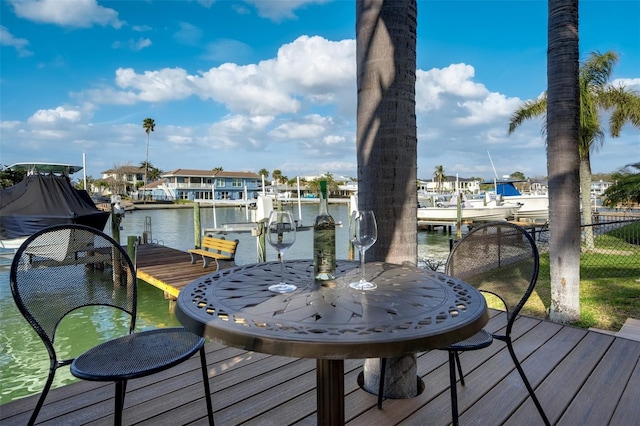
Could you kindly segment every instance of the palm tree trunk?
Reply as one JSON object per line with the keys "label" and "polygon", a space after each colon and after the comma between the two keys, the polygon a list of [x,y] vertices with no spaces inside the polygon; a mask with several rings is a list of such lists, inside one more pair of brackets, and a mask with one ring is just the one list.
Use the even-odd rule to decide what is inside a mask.
{"label": "palm tree trunk", "polygon": [[550,318],[555,321],[565,322],[580,319],[579,293],[580,275],[580,225],[579,202],[579,168],[580,164],[579,147],[580,117],[578,26],[578,0],[549,0],[548,5],[548,62],[547,67],[548,89],[547,120],[547,160],[549,180],[549,196],[550,236],[549,240],[551,283],[551,297]]}
{"label": "palm tree trunk", "polygon": [[589,251],[595,249],[594,236],[592,222],[592,210],[590,193],[591,191],[591,177],[590,160],[588,152],[586,156],[580,159],[580,187],[582,210],[582,224],[584,231],[584,237],[585,249]]}
{"label": "palm tree trunk", "polygon": [[[360,210],[374,210],[378,225],[378,241],[367,251],[368,259],[399,263],[406,262],[417,264],[417,193],[415,183],[417,179],[417,136],[415,106],[417,6],[416,0],[356,0],[357,81],[357,126],[358,200]],[[392,397],[416,396],[417,390],[415,355],[410,355],[407,362],[389,361],[391,365],[414,365],[406,372],[403,367],[388,370],[386,382],[394,384],[393,389],[385,389],[385,395]],[[366,360],[364,370],[366,388],[376,394],[379,368],[377,360]]]}

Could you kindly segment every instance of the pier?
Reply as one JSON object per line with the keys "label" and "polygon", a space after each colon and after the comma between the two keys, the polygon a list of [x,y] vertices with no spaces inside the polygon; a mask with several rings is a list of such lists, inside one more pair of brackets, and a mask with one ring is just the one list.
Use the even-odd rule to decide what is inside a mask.
{"label": "pier", "polygon": [[188,253],[158,244],[143,244],[137,246],[136,261],[137,274],[138,278],[153,286],[162,290],[167,298],[172,299],[176,298],[182,288],[195,279],[205,274],[215,271],[215,263],[212,263],[208,268],[203,268],[203,264],[201,260],[191,265],[191,258]]}

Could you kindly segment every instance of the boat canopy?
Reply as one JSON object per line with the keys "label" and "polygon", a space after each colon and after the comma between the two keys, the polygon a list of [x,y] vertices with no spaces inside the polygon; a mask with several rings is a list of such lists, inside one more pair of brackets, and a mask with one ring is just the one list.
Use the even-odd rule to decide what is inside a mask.
{"label": "boat canopy", "polygon": [[42,229],[52,225],[73,223],[83,224],[103,231],[110,214],[97,209],[87,192],[83,190],[77,190],[72,186],[68,177],[51,174],[31,174],[18,184],[0,190],[0,239],[5,240],[19,238],[30,235]]}
{"label": "boat canopy", "polygon": [[497,195],[508,196],[520,196],[521,194],[519,190],[515,187],[514,183],[519,182],[525,182],[524,180],[508,179],[500,179],[498,180],[481,182],[484,184],[495,184],[495,190]]}

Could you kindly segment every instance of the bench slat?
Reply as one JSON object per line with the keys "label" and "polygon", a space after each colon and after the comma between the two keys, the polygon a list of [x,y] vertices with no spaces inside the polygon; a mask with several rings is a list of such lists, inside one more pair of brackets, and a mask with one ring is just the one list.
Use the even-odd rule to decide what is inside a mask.
{"label": "bench slat", "polygon": [[205,268],[209,265],[211,258],[215,261],[218,269],[220,269],[220,264],[217,260],[221,260],[225,261],[225,266],[228,267],[234,265],[235,254],[239,240],[230,241],[223,238],[205,237],[202,240],[201,248],[197,249],[189,249],[188,251],[191,256],[191,263],[194,264],[196,260],[196,255],[200,255],[203,260],[203,268]]}

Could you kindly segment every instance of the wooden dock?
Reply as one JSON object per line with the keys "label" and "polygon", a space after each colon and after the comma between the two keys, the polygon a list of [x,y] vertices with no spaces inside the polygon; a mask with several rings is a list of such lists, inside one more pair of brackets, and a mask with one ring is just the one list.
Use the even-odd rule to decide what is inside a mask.
{"label": "wooden dock", "polygon": [[216,270],[216,266],[214,262],[210,264],[207,268],[203,268],[203,261],[199,258],[195,264],[191,264],[191,257],[189,253],[161,245],[155,244],[144,244],[137,246],[136,265],[138,278],[164,291],[166,295],[176,299],[181,289],[195,279],[201,276],[212,272]]}
{"label": "wooden dock", "polygon": [[[514,329],[515,349],[552,424],[598,426],[638,425],[640,417],[640,342],[532,318],[524,317],[516,321]],[[211,343],[206,345],[215,421],[217,425],[316,425],[315,360],[289,358],[250,352]],[[513,365],[504,344],[496,342],[487,349],[460,354],[467,385],[458,387],[460,425],[540,425],[541,421]],[[384,401],[382,410],[376,409],[376,397],[358,388],[357,377],[362,370],[362,360],[347,360],[345,364],[345,403],[347,424],[352,426],[369,425],[446,425],[450,423],[450,403],[447,355],[446,351],[432,351],[418,355],[418,373],[426,385],[424,392],[415,398]],[[164,425],[185,424],[206,425],[206,414],[198,356],[162,373],[128,382],[123,424]],[[36,422],[40,425],[112,425],[114,385],[81,381],[51,390]],[[0,406],[0,425],[25,425],[36,402],[35,395]],[[504,326],[504,313],[495,313],[486,328],[492,331]]]}

